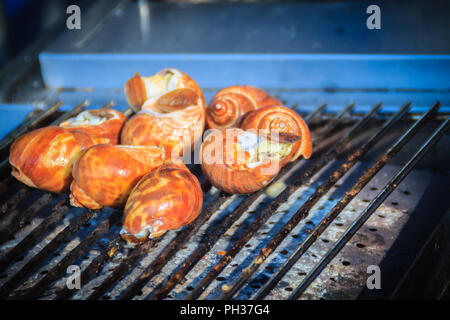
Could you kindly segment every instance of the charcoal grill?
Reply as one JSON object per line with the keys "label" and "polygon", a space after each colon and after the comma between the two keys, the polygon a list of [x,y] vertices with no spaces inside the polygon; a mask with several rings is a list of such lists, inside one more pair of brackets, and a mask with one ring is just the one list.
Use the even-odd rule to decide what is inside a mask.
{"label": "charcoal grill", "polygon": [[[247,71],[235,56],[194,56],[194,62],[170,55],[138,57],[126,54],[99,57],[82,51],[101,35],[89,32],[74,36],[66,31],[60,38],[50,44],[46,41],[26,55],[33,63],[23,65],[21,81],[5,82],[2,91],[9,106],[19,103],[38,102],[38,106],[13,130],[0,140],[0,206],[0,299],[352,299],[363,298],[448,297],[448,233],[450,137],[446,133],[449,123],[448,55],[419,57],[399,72],[422,74],[427,66],[433,66],[436,78],[431,84],[415,79],[409,88],[397,88],[396,80],[384,82],[382,89],[375,83],[346,88],[359,81],[344,79],[345,84],[330,88],[321,77],[310,79],[314,88],[304,86],[303,80],[265,83],[245,75]],[[94,83],[106,69],[92,65],[97,59],[106,59],[103,63],[117,62],[119,67],[147,61],[146,69],[156,71],[175,61],[175,66],[198,78],[208,102],[218,87],[228,85],[234,70],[239,69],[245,82],[264,87],[303,116],[312,131],[314,153],[310,161],[300,160],[285,166],[270,185],[251,195],[228,195],[211,186],[202,174],[200,165],[190,164],[189,168],[199,178],[204,192],[204,207],[199,217],[188,226],[133,248],[126,245],[120,238],[121,211],[107,208],[96,211],[70,207],[67,195],[57,195],[27,187],[9,176],[8,149],[14,139],[27,131],[50,124],[57,124],[87,108],[109,107],[113,106],[131,116],[121,89],[121,72],[107,80],[110,89]],[[104,17],[96,31],[108,33],[108,23],[114,25],[139,13],[136,3],[99,1],[89,10]],[[203,61],[202,57],[210,62],[232,61],[221,82],[217,80],[209,87],[206,67],[197,72],[195,66]],[[209,7],[181,4],[151,4],[151,17],[172,8],[175,16],[182,10],[196,16],[198,10],[204,14]],[[382,290],[369,290],[366,285],[369,266],[377,266],[381,269]],[[351,69],[349,77],[362,78],[380,66],[359,56],[344,56],[345,61],[363,60],[368,70]],[[67,268],[72,265],[81,267],[81,289],[69,289],[66,284]],[[91,63],[92,73],[84,75],[86,85],[77,89],[84,72],[73,67],[76,62]],[[68,36],[78,48],[67,53],[60,42]],[[283,5],[265,4],[257,9],[262,13],[271,5],[269,12],[283,12]],[[297,67],[317,58],[289,56]],[[245,3],[240,10],[223,5],[223,12],[245,12],[249,5]],[[387,74],[396,64],[385,56],[382,60]],[[282,68],[280,56],[264,57],[272,62]],[[325,65],[343,56],[322,56]],[[36,66],[39,56],[44,80]],[[350,10],[364,5],[351,3]],[[55,75],[55,65],[63,71]],[[336,4],[321,4],[326,9]],[[6,79],[7,68],[0,78]]]}

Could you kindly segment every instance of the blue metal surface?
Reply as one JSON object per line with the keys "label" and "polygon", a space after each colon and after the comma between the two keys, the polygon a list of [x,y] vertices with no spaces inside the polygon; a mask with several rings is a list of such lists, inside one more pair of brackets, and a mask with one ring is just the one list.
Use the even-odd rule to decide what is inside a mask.
{"label": "blue metal surface", "polygon": [[34,106],[29,104],[0,104],[0,139],[1,139],[21,123],[23,122],[27,115],[29,113],[34,110]]}
{"label": "blue metal surface", "polygon": [[[150,3],[147,21],[140,18],[137,2],[115,2],[109,3],[103,14],[94,10],[85,14],[82,29],[76,32],[66,31],[39,56],[44,80],[49,87],[87,87],[95,89],[122,88],[125,81],[137,71],[144,75],[150,75],[163,68],[172,67],[181,69],[193,77],[204,89],[215,89],[236,84],[249,84],[268,89],[343,89],[366,90],[385,89],[450,90],[450,38],[448,38],[450,6],[444,1],[426,1],[381,2],[381,30],[370,30],[366,27],[367,7],[373,3],[368,1],[276,3],[204,3],[200,4]],[[146,23],[146,36],[143,35],[142,23]]]}
{"label": "blue metal surface", "polygon": [[151,75],[161,69],[169,67],[178,68],[189,74],[204,88],[219,88],[236,84],[250,84],[264,88],[293,89],[320,89],[324,88],[341,89],[419,89],[450,90],[450,55],[390,55],[348,54],[119,54],[63,54],[41,53],[40,59],[44,81],[51,87],[121,88],[127,80],[137,71],[144,75]]}

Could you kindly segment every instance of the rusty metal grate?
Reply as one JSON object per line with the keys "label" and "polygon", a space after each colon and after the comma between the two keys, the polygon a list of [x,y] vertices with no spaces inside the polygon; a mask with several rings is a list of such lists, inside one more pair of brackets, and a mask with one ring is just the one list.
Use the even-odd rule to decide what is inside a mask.
{"label": "rusty metal grate", "polygon": [[[326,105],[320,106],[305,118],[312,130],[315,153],[311,160],[292,163],[283,168],[277,178],[265,188],[248,196],[228,195],[212,187],[204,178],[198,165],[192,166],[192,172],[198,176],[204,191],[205,204],[201,215],[192,223],[181,230],[169,232],[163,237],[149,241],[135,248],[128,248],[119,237],[121,211],[106,208],[97,212],[70,207],[67,195],[56,195],[26,187],[9,176],[7,148],[15,138],[27,131],[43,125],[59,123],[85,109],[89,105],[85,100],[70,111],[60,114],[61,101],[33,116],[0,141],[1,171],[0,254],[0,299],[106,299],[110,298],[121,299],[143,298],[154,299],[192,299],[213,297],[224,299],[248,297],[260,299],[269,297],[307,252],[339,218],[342,212],[375,177],[427,123],[434,130],[430,137],[417,146],[417,150],[376,194],[372,201],[367,201],[345,230],[322,256],[312,261],[308,272],[299,272],[293,287],[289,287],[287,298],[298,300],[349,241],[445,132],[449,125],[449,120],[436,117],[440,104],[436,103],[416,120],[409,112],[411,104],[407,103],[394,114],[386,118],[378,116],[382,104],[377,104],[367,113],[361,116],[352,114],[354,105],[350,104],[337,114],[324,116]],[[310,214],[350,173],[357,176],[356,182],[324,212],[300,238],[293,231],[303,223],[311,223]],[[393,130],[409,125],[402,135],[394,134],[395,141],[374,164],[366,168],[355,170],[362,158],[372,152]],[[81,265],[81,290],[70,290],[65,285],[66,268],[72,264]],[[261,285],[251,285],[263,265],[269,271]],[[280,251],[280,245],[291,236],[294,240],[292,253]],[[350,154],[335,168],[329,165],[346,152]],[[109,102],[103,107],[110,107],[113,103]],[[124,112],[129,115],[133,112],[128,109]],[[246,290],[252,293],[238,295]],[[270,229],[269,224],[279,227]]]}

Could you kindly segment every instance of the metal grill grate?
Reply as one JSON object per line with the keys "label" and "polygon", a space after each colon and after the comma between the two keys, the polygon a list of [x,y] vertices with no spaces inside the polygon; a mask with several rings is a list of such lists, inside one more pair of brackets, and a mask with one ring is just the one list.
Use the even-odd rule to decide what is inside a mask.
{"label": "metal grill grate", "polygon": [[[256,193],[246,196],[227,195],[211,187],[202,175],[198,165],[192,167],[192,172],[198,176],[205,194],[204,208],[197,220],[179,231],[168,232],[165,236],[147,242],[135,248],[126,248],[119,235],[121,214],[119,210],[104,209],[100,211],[92,211],[69,207],[67,195],[55,195],[23,186],[8,175],[7,149],[14,139],[25,132],[43,125],[59,123],[85,109],[89,105],[85,100],[69,112],[58,114],[61,101],[37,114],[17,128],[0,142],[2,182],[0,225],[0,298],[26,299],[37,298],[64,299],[74,298],[93,299],[118,298],[122,299],[143,298],[159,299],[174,298],[192,299],[213,297],[227,299],[239,296],[240,289],[250,285],[253,298],[266,298],[293,267],[318,240],[349,204],[376,175],[428,123],[435,129],[430,137],[417,148],[417,152],[404,163],[398,172],[366,206],[342,235],[321,258],[312,263],[310,271],[300,275],[294,288],[290,288],[290,298],[298,299],[377,209],[446,131],[449,120],[435,117],[441,104],[436,103],[407,129],[379,159],[366,170],[352,170],[389,132],[413,121],[409,102],[385,120],[377,116],[382,104],[378,104],[362,116],[352,116],[353,103],[332,117],[323,117],[327,105],[322,105],[304,118],[312,129],[315,152],[311,160],[291,163],[281,170],[278,177],[269,185]],[[252,287],[251,283],[260,268],[275,256],[280,257],[279,248],[281,243],[293,235],[293,231],[327,195],[350,172],[357,173],[357,181],[321,218],[316,225],[294,243],[294,250],[286,257],[287,252],[272,269],[262,285]],[[65,285],[66,268],[74,263],[82,267],[80,290],[70,290]],[[336,169],[330,171],[329,165],[359,140],[364,140]],[[246,251],[249,243],[262,237],[255,254]],[[227,278],[218,276],[231,266],[242,270],[229,273]],[[262,231],[272,222],[280,226],[268,232]],[[243,229],[235,235],[228,234],[241,225]],[[125,113],[130,116],[133,112],[128,108]],[[240,255],[248,257],[242,261],[238,260]],[[103,107],[111,107],[113,103],[109,102]],[[366,137],[371,130],[376,132]],[[286,213],[293,209],[292,216]]]}

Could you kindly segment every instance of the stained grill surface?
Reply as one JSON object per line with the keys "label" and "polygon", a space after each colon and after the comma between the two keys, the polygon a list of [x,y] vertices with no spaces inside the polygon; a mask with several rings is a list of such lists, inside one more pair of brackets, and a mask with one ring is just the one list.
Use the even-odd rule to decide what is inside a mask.
{"label": "stained grill surface", "polygon": [[[135,248],[126,247],[119,235],[122,211],[105,208],[99,212],[70,207],[67,195],[56,195],[27,187],[10,177],[7,150],[13,139],[25,132],[43,125],[57,124],[89,107],[84,100],[71,110],[60,114],[60,101],[25,122],[0,142],[2,184],[0,222],[0,299],[133,299],[231,299],[261,298],[276,299],[318,298],[324,295],[325,280],[344,286],[346,279],[346,267],[355,265],[348,257],[361,256],[360,266],[365,257],[376,265],[389,247],[389,241],[372,250],[374,254],[367,253],[367,241],[358,241],[361,227],[376,235],[377,228],[371,226],[374,212],[388,221],[386,225],[402,225],[406,221],[402,210],[385,204],[385,200],[401,183],[420,159],[438,142],[448,127],[448,118],[437,117],[440,104],[436,103],[416,120],[408,113],[411,104],[407,103],[394,114],[380,117],[381,104],[377,104],[367,113],[361,116],[353,115],[354,103],[345,107],[337,114],[329,114],[324,104],[305,117],[312,130],[314,153],[310,161],[301,160],[288,164],[271,184],[256,193],[246,196],[226,194],[212,187],[202,174],[199,165],[191,165],[192,172],[198,176],[204,191],[204,208],[197,220],[180,230],[169,232],[161,238],[151,240]],[[81,266],[81,290],[71,290],[66,285],[66,270],[71,265]],[[398,164],[392,161],[411,141],[415,142],[413,154]],[[347,291],[349,299],[356,297],[361,288]],[[426,125],[432,133],[425,133],[425,140],[418,137]],[[396,231],[387,228],[386,238],[393,237]],[[420,175],[412,182],[428,178]],[[357,261],[353,270],[361,271]],[[114,103],[108,102],[103,107],[110,107]],[[333,270],[329,268],[341,264]],[[129,108],[125,113],[131,115]]]}

